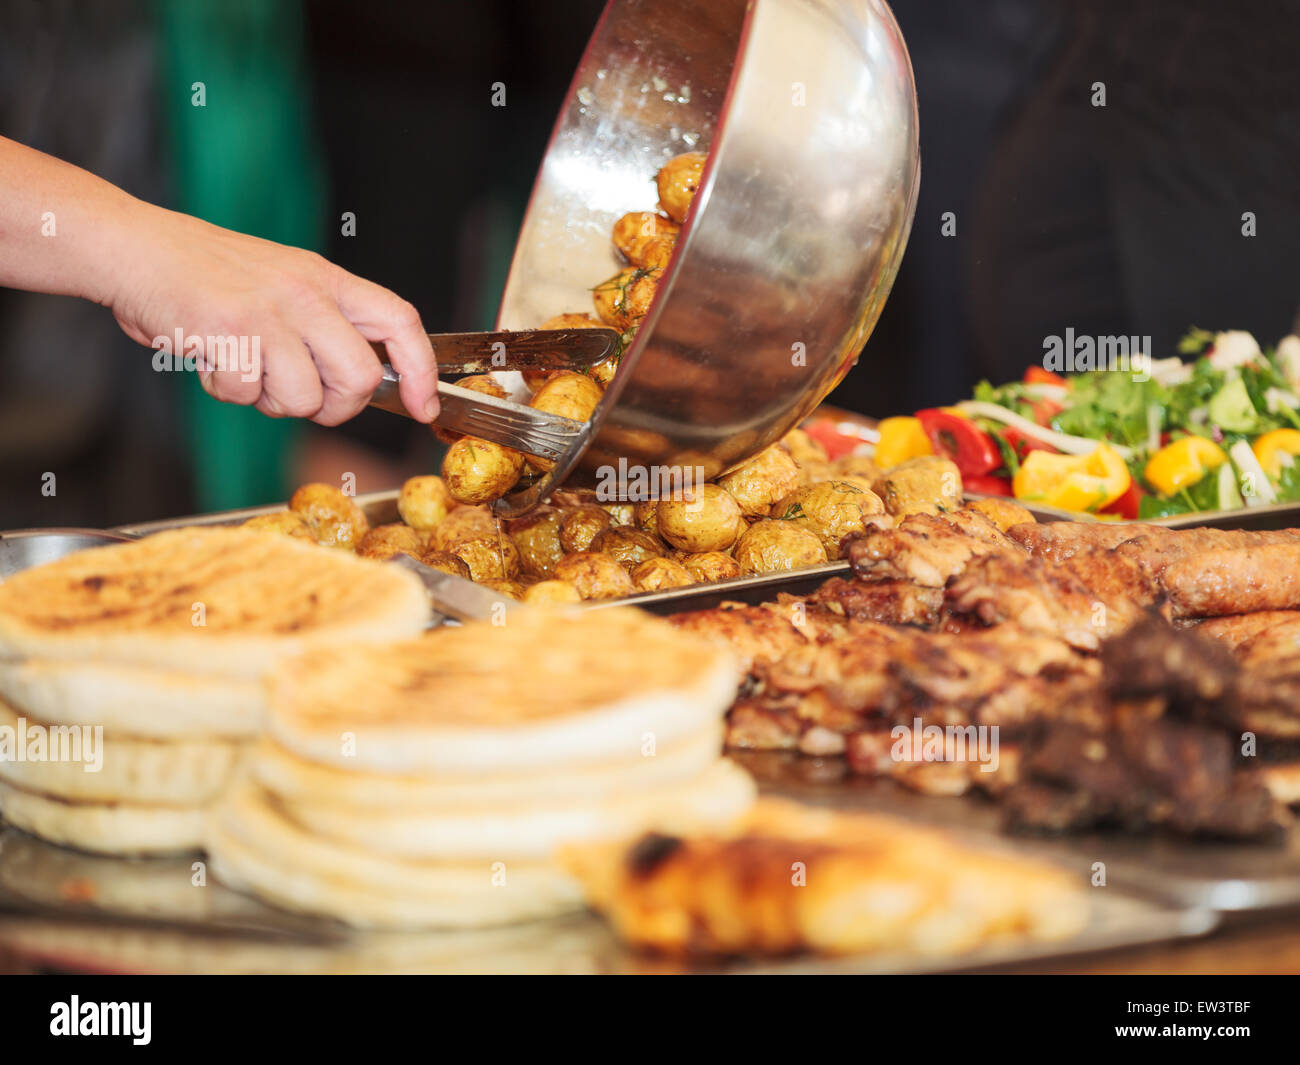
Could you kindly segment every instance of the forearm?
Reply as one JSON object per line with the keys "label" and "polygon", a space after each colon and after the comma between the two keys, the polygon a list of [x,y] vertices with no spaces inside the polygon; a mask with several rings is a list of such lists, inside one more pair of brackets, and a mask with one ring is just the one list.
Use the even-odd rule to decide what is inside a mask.
{"label": "forearm", "polygon": [[106,305],[112,301],[114,279],[132,254],[131,235],[136,216],[149,208],[120,189],[86,171],[5,138],[0,138],[0,285],[33,291],[78,296]]}

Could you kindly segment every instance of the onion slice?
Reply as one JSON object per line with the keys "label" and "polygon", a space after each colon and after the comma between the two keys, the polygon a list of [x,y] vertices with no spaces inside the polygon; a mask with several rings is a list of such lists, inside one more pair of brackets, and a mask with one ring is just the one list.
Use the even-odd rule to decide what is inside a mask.
{"label": "onion slice", "polygon": [[[1042,426],[1000,405],[983,401],[969,400],[957,404],[957,409],[967,416],[984,418],[1014,427],[1026,436],[1054,447],[1062,453],[1080,455],[1091,454],[1103,442],[1091,439],[1058,432]],[[1108,445],[1125,460],[1132,457],[1133,451],[1128,447],[1112,443]]]}

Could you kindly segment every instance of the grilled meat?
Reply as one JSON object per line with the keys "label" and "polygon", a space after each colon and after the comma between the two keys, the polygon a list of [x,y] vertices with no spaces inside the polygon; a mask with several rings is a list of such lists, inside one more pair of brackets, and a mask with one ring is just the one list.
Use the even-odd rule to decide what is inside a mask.
{"label": "grilled meat", "polygon": [[1254,839],[1274,832],[1289,819],[1262,781],[1240,769],[1233,734],[1238,717],[1240,669],[1227,652],[1189,630],[1177,630],[1151,615],[1117,639],[1108,640],[1100,655],[1109,709],[1099,722],[1082,723],[1041,718],[1026,732],[1019,768],[1020,781],[1006,796],[1007,821],[1012,828],[1063,831],[1115,825],[1134,831],[1161,825],[1185,834]]}
{"label": "grilled meat", "polygon": [[1212,617],[1194,623],[1196,631],[1199,635],[1210,637],[1234,650],[1265,631],[1300,621],[1300,610],[1293,611],[1281,610],[1277,611],[1259,611],[1255,613]]}
{"label": "grilled meat", "polygon": [[908,581],[927,588],[942,588],[949,578],[961,571],[971,559],[991,554],[1007,554],[1024,557],[1024,550],[1001,532],[993,522],[980,512],[962,509],[942,515],[912,514],[892,529],[872,529],[844,543],[841,554],[849,560],[855,573],[864,581]]}
{"label": "grilled meat", "polygon": [[[1018,558],[994,555],[972,560],[961,575],[951,580],[945,595],[947,611],[954,615],[973,614],[987,625],[1011,621],[1030,632],[1059,638],[1080,651],[1095,652],[1104,638],[1123,630],[1142,616],[1141,601],[1151,602],[1155,597],[1135,564],[1111,556],[1101,557],[1079,555],[1066,564],[1051,563],[1036,557]],[[1087,583],[1076,572],[1073,565],[1086,557],[1090,563],[1085,571],[1094,579]]]}
{"label": "grilled meat", "polygon": [[745,672],[751,671],[758,660],[778,660],[786,653],[811,641],[833,638],[847,631],[844,616],[819,606],[810,606],[800,599],[784,597],[777,602],[753,606],[726,604],[716,609],[674,615],[670,620],[676,627],[727,644],[739,658]]}
{"label": "grilled meat", "polygon": [[1066,562],[1082,550],[1121,550],[1144,563],[1156,577],[1170,563],[1209,551],[1254,548],[1272,544],[1300,542],[1300,530],[1275,530],[1267,531],[1200,529],[1175,530],[1148,524],[1131,523],[1119,525],[1077,522],[1058,522],[1044,524],[1028,523],[1011,527],[1006,535],[1035,555],[1053,562]]}
{"label": "grilled meat", "polygon": [[1100,733],[1066,723],[1046,726],[1041,737],[1026,742],[1021,764],[1022,780],[1004,798],[1008,826],[1017,830],[1073,831],[1114,825],[1134,832],[1160,826],[1185,834],[1235,838],[1255,838],[1273,834],[1290,819],[1260,780],[1237,772],[1231,740],[1226,734],[1198,725],[1165,718],[1128,720]]}
{"label": "grilled meat", "polygon": [[903,580],[888,580],[876,582],[831,578],[809,597],[808,601],[853,619],[870,620],[892,624],[933,628],[937,625],[943,603],[943,590],[936,588],[926,587]]}
{"label": "grilled meat", "polygon": [[1080,522],[1053,522],[1049,523],[1027,523],[1013,526],[1007,530],[1008,537],[1034,555],[1050,562],[1065,562],[1080,550],[1111,550],[1127,540],[1146,533],[1161,534],[1168,531],[1156,526],[1132,523],[1120,525],[1104,523]]}
{"label": "grilled meat", "polygon": [[968,850],[937,830],[872,814],[845,814],[765,798],[735,831],[682,838],[651,833],[629,846],[626,842],[566,848],[560,860],[580,879],[593,906],[605,914],[621,937],[637,946],[672,955],[784,954],[809,948],[826,953],[919,950],[930,954],[973,948],[990,937],[1018,932],[1051,939],[1075,934],[1087,923],[1088,907],[1074,876],[1052,866]]}
{"label": "grilled meat", "polygon": [[1168,561],[1161,572],[1160,579],[1176,615],[1182,617],[1201,617],[1270,610],[1286,610],[1300,607],[1300,540],[1264,543],[1247,548],[1232,548],[1204,551]]}

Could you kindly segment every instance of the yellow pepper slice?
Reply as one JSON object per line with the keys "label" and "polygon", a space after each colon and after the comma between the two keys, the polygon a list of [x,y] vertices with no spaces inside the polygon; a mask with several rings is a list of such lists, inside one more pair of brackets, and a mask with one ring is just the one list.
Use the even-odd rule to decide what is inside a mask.
{"label": "yellow pepper slice", "polygon": [[1276,479],[1280,476],[1282,469],[1282,454],[1300,455],[1300,430],[1283,428],[1267,432],[1255,440],[1252,448],[1259,462],[1269,477]]}
{"label": "yellow pepper slice", "polygon": [[886,418],[879,422],[877,427],[880,434],[875,451],[875,463],[883,469],[891,468],[909,459],[932,454],[934,450],[918,418],[899,416]]}
{"label": "yellow pepper slice", "polygon": [[1145,479],[1159,492],[1168,496],[1197,483],[1209,472],[1217,468],[1227,461],[1227,454],[1213,442],[1200,436],[1187,436],[1174,441],[1152,454],[1144,470]]}
{"label": "yellow pepper slice", "polygon": [[1123,460],[1113,448],[1103,444],[1087,455],[1058,454],[1040,450],[1031,451],[1026,455],[1013,479],[1013,491],[1016,498],[1072,511],[1096,511],[1119,499],[1129,488],[1131,477]]}

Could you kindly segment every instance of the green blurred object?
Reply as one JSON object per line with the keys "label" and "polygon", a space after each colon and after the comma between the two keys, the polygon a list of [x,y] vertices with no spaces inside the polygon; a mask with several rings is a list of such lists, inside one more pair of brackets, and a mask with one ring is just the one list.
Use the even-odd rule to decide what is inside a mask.
{"label": "green blurred object", "polygon": [[[163,118],[169,133],[176,208],[214,224],[290,245],[319,249],[323,240],[325,181],[313,130],[304,45],[304,18],[301,4],[287,0],[160,0],[155,5],[160,29]],[[286,500],[290,489],[287,465],[300,431],[300,422],[267,418],[253,409],[223,404],[204,394],[195,377],[185,379],[186,429],[192,450],[197,502],[203,512]],[[201,87],[203,106],[195,104]]]}

